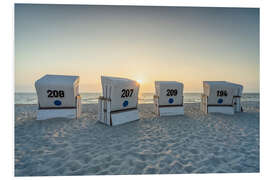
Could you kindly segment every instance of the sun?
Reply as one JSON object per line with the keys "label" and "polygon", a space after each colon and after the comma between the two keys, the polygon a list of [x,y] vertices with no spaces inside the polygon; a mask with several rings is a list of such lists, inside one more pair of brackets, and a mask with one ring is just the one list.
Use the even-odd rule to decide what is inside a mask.
{"label": "sun", "polygon": [[138,82],[136,83],[142,84],[142,80],[140,79],[136,80]]}

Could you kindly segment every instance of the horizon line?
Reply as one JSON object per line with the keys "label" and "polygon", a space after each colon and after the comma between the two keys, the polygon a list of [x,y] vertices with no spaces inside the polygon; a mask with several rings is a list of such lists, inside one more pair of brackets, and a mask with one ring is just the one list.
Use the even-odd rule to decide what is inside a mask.
{"label": "horizon line", "polygon": [[[34,91],[20,91],[16,92],[15,90],[15,93],[37,93]],[[203,93],[200,91],[185,91],[182,93]],[[91,92],[87,91],[89,92],[78,92],[81,93],[102,93],[102,91],[89,91]],[[245,91],[247,92],[243,91],[243,93],[259,93],[261,92],[249,91]],[[147,91],[143,92],[139,92],[139,94],[144,93],[156,93],[154,92]]]}

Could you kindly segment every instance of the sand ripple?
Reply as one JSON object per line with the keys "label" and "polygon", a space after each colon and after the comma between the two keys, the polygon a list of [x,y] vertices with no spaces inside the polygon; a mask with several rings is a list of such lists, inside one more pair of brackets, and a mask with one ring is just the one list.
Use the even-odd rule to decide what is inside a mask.
{"label": "sand ripple", "polygon": [[83,105],[83,112],[82,117],[78,120],[64,120],[64,119],[41,121],[35,121],[37,105],[15,105],[15,176],[24,176],[72,175],[121,174],[151,174],[192,173],[259,172],[259,103],[253,102],[244,103],[245,113],[238,113],[233,116],[218,114],[205,115],[199,111],[199,104],[185,104],[185,116],[165,117],[155,117],[153,110],[153,105],[149,104],[139,105],[141,120],[126,124],[114,127],[109,127],[97,122],[96,118],[97,114],[97,105]]}

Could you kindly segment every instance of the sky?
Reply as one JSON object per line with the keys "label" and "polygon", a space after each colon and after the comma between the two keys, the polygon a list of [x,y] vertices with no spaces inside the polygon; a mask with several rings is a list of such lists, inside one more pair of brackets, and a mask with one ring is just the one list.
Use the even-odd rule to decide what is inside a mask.
{"label": "sky", "polygon": [[46,74],[80,75],[80,92],[101,92],[100,76],[103,75],[129,78],[140,81],[140,92],[154,92],[154,80],[177,81],[184,83],[184,92],[202,92],[202,80],[213,80],[230,81],[244,85],[244,92],[259,92],[260,81],[259,76],[259,8],[231,8],[167,7],[125,6],[101,6],[79,5],[55,5],[15,4],[15,92],[35,92],[34,82]]}

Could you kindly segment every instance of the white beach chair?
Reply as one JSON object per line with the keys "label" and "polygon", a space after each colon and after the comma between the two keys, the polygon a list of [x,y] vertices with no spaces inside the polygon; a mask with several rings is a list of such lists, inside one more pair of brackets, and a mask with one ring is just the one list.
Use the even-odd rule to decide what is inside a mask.
{"label": "white beach chair", "polygon": [[240,112],[242,111],[241,102],[241,98],[243,89],[242,85],[232,83],[224,81],[203,81],[203,93],[201,96],[201,105],[200,107],[203,112],[207,114],[208,113],[217,112],[215,113],[233,114],[236,112]]}
{"label": "white beach chair", "polygon": [[81,98],[79,94],[79,76],[52,75],[46,75],[41,78],[35,82],[35,86],[37,94],[38,100],[38,107],[37,120],[42,120],[54,118],[59,118],[76,119],[80,116],[81,112]]}
{"label": "white beach chair", "polygon": [[138,109],[137,110],[138,101],[139,85],[136,81],[124,78],[120,78],[104,76],[101,76],[101,80],[102,86],[103,96],[99,97],[98,102],[98,120],[101,122],[111,126],[117,125],[140,119],[139,118]]}
{"label": "white beach chair", "polygon": [[155,92],[154,99],[155,113],[160,116],[180,115],[184,115],[183,96],[183,84],[179,82],[173,81],[155,81]]}

